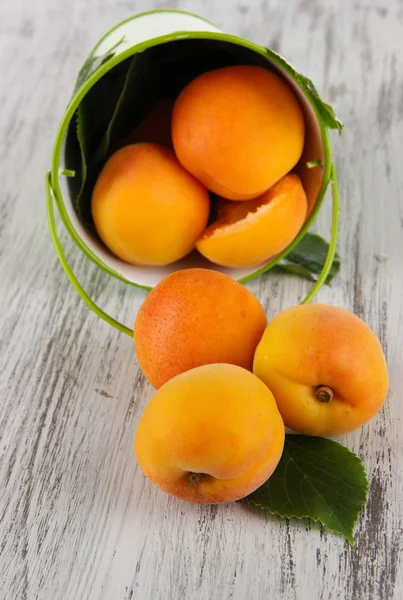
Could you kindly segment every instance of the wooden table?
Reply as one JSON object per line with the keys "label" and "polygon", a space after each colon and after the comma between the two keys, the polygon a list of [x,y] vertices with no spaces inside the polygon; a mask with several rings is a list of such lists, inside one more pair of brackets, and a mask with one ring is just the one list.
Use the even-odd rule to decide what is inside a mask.
{"label": "wooden table", "polygon": [[[90,313],[69,284],[54,254],[45,219],[44,176],[49,167],[52,142],[79,68],[91,47],[106,29],[132,13],[151,8],[147,0],[72,0],[63,3],[52,0],[0,0],[0,158],[1,180],[0,238],[1,366],[0,426],[1,442],[0,479],[0,598],[7,600],[183,600],[290,600],[403,599],[402,552],[403,459],[402,449],[403,315],[403,6],[401,0],[323,2],[319,0],[155,1],[155,7],[179,7],[201,13],[227,30],[275,48],[315,81],[324,97],[335,106],[346,127],[342,137],[333,136],[335,159],[339,172],[342,207],[339,251],[343,258],[342,271],[332,286],[321,290],[317,300],[347,307],[366,320],[380,337],[388,358],[391,382],[389,398],[383,410],[369,425],[338,440],[363,457],[370,479],[370,501],[359,522],[354,546],[306,521],[285,521],[258,513],[240,504],[200,507],[178,501],[152,487],[138,470],[131,447],[137,420],[152,391],[139,371],[131,340],[100,321]],[[111,278],[89,262],[65,234],[62,239],[74,270],[90,294],[110,313],[131,325],[146,294]],[[310,285],[299,278],[266,275],[247,286],[262,300],[269,316],[299,301]],[[331,205],[328,199],[315,227],[328,237]]]}

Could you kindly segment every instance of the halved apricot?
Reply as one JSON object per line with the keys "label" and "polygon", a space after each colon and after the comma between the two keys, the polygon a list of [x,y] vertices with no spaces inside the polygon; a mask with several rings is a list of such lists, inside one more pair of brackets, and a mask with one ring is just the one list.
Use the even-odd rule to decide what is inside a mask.
{"label": "halved apricot", "polygon": [[224,266],[237,268],[258,266],[280,252],[289,245],[299,232],[304,222],[307,212],[307,199],[299,177],[293,173],[284,177],[264,194],[255,199],[242,202],[235,202],[219,199],[217,209],[217,220],[208,226],[196,243],[196,247],[200,253],[212,262]]}

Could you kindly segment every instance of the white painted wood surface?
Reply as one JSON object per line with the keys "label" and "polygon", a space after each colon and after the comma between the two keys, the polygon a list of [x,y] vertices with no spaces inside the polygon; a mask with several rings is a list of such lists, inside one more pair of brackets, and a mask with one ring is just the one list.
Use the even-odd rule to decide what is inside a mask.
{"label": "white painted wood surface", "polygon": [[[388,402],[378,417],[362,429],[339,440],[364,458],[371,482],[370,502],[358,525],[355,548],[312,524],[267,517],[240,504],[216,507],[196,507],[166,496],[148,483],[138,469],[132,451],[132,439],[139,416],[152,390],[138,370],[131,340],[98,320],[77,297],[57,262],[46,226],[43,178],[48,169],[53,138],[79,68],[92,45],[111,25],[135,12],[151,8],[147,0],[69,0],[0,0],[0,233],[1,381],[0,404],[0,598],[7,600],[149,600],[258,600],[262,599],[311,600],[400,600],[403,596],[402,554],[403,456],[402,450],[403,354],[403,4],[401,0],[350,0],[326,2],[318,0],[156,1],[154,7],[176,6],[205,15],[223,28],[275,48],[314,80],[326,99],[333,103],[347,126],[342,137],[333,136],[335,157],[340,179],[342,211],[339,249],[344,268],[332,287],[321,290],[318,300],[345,306],[364,318],[381,338],[390,366],[391,386]],[[85,259],[65,234],[63,239],[71,265],[92,296],[112,314],[131,324],[145,294],[110,278]],[[268,317],[299,301],[309,284],[296,278],[267,275],[249,285],[267,307]],[[327,202],[316,227],[327,235],[330,211]]]}

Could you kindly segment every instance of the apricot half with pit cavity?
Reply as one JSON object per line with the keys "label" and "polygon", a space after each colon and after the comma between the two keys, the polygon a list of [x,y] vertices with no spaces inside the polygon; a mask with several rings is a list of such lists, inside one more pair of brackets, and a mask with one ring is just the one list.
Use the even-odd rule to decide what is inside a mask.
{"label": "apricot half with pit cavity", "polygon": [[307,211],[307,199],[298,175],[291,174],[284,177],[266,192],[258,198],[240,203],[219,199],[217,211],[217,220],[208,227],[196,243],[196,247],[201,254],[212,262],[226,267],[254,267],[276,255],[289,245],[299,232],[304,222]]}

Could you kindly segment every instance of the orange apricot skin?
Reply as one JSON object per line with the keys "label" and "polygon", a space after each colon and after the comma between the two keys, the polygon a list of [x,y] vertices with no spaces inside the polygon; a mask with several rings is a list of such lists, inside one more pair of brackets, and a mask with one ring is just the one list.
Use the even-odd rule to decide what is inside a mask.
{"label": "orange apricot skin", "polygon": [[219,362],[233,364],[252,370],[254,352],[267,323],[265,312],[259,301],[249,290],[226,275],[212,270],[204,269],[187,269],[170,274],[151,291],[140,308],[134,325],[134,342],[139,363],[147,379],[157,389],[174,376],[198,366]]}
{"label": "orange apricot skin", "polygon": [[[237,366],[225,364],[214,364],[195,368],[172,379],[156,392],[147,405],[141,417],[136,431],[134,445],[136,458],[141,469],[148,479],[165,492],[187,501],[202,504],[228,503],[241,499],[263,484],[272,474],[282,454],[284,442],[284,426],[273,396],[266,386],[250,372]],[[188,476],[194,477],[198,481],[192,483]]]}
{"label": "orange apricot skin", "polygon": [[259,196],[293,168],[299,160],[303,149],[305,128],[302,109],[290,85],[277,74],[257,66],[233,66],[210,71],[196,78],[183,89],[175,102],[172,119],[172,139],[176,154],[183,166],[203,183],[208,189],[225,198],[232,200],[247,200]]}
{"label": "orange apricot skin", "polygon": [[[330,305],[313,304],[293,307],[281,312],[269,323],[257,348],[254,360],[254,372],[272,391],[286,426],[298,432],[310,435],[333,436],[352,431],[370,420],[382,407],[388,393],[388,372],[385,358],[379,341],[369,326],[348,310]],[[318,386],[327,386],[333,391],[333,398],[326,402],[319,401],[317,394]]]}
{"label": "orange apricot skin", "polygon": [[127,262],[136,265],[164,265],[178,260],[193,250],[195,242],[206,226],[209,213],[209,196],[206,189],[180,165],[175,156],[170,150],[156,144],[140,143],[126,146],[115,153],[106,163],[96,183],[92,197],[91,209],[96,229],[101,239],[114,255]]}
{"label": "orange apricot skin", "polygon": [[305,220],[307,212],[307,199],[299,177],[293,173],[284,177],[261,196],[255,199],[236,204],[232,201],[218,200],[218,220],[206,228],[202,235],[196,242],[196,248],[204,256],[212,262],[223,266],[239,268],[254,267],[267,261],[283,250],[292,242],[299,232]]}

